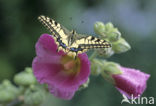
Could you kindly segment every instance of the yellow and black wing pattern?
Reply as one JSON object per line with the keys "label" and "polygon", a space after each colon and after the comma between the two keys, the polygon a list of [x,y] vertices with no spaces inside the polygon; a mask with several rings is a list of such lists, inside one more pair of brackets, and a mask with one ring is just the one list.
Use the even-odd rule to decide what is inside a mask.
{"label": "yellow and black wing pattern", "polygon": [[75,55],[79,54],[77,53],[82,53],[88,51],[89,49],[100,48],[111,48],[111,44],[105,40],[103,40],[93,36],[86,36],[88,37],[83,37],[81,38],[76,40],[70,47],[70,52],[75,52]]}
{"label": "yellow and black wing pattern", "polygon": [[59,23],[48,17],[42,15],[38,17],[38,19],[50,32],[54,37],[55,41],[58,46],[58,49],[61,49],[65,51],[68,45],[68,41],[69,31],[63,26]]}
{"label": "yellow and black wing pattern", "polygon": [[58,50],[60,50],[60,49],[67,53],[67,54],[72,56],[75,57],[77,56],[77,54],[85,52],[89,50],[89,49],[100,48],[110,48],[111,46],[111,44],[105,40],[100,39],[96,37],[92,36],[79,37],[79,38],[73,40],[71,36],[78,36],[81,34],[71,33],[63,26],[52,19],[48,17],[42,15],[38,17],[39,21],[48,29],[53,36],[57,45],[58,45]]}

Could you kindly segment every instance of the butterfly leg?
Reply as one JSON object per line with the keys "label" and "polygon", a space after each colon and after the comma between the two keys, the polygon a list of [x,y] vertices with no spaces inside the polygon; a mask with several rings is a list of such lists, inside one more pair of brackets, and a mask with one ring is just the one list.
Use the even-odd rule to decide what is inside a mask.
{"label": "butterfly leg", "polygon": [[57,52],[59,52],[58,48],[56,51]]}
{"label": "butterfly leg", "polygon": [[74,58],[76,61],[77,57],[77,56],[75,56]]}
{"label": "butterfly leg", "polygon": [[76,54],[74,57],[75,61],[77,59],[78,53],[79,52],[75,52]]}
{"label": "butterfly leg", "polygon": [[57,52],[59,52],[59,45],[56,51]]}

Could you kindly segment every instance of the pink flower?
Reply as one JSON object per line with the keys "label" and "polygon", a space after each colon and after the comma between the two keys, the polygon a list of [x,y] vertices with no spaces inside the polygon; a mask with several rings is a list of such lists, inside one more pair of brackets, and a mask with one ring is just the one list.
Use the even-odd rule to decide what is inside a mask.
{"label": "pink flower", "polygon": [[52,94],[57,97],[68,100],[72,98],[77,90],[78,90],[79,86],[85,83],[88,79],[90,72],[90,63],[88,59],[88,57],[85,53],[81,54],[79,54],[77,59],[76,60],[72,58],[67,55],[62,50],[58,52],[57,51],[57,46],[52,36],[47,34],[46,34],[41,35],[41,36],[36,44],[36,52],[37,56],[35,57],[33,61],[32,66],[34,73],[34,74],[38,81],[39,82],[42,84],[44,83],[48,84],[49,89]]}
{"label": "pink flower", "polygon": [[150,76],[150,75],[140,71],[141,70],[131,69],[133,68],[120,67],[123,73],[123,74],[118,75],[114,75],[112,76],[114,79],[116,87],[120,92],[121,93],[125,95],[129,98],[131,98],[132,94],[134,96],[132,97],[137,97],[141,95],[144,91],[146,88],[146,82]]}

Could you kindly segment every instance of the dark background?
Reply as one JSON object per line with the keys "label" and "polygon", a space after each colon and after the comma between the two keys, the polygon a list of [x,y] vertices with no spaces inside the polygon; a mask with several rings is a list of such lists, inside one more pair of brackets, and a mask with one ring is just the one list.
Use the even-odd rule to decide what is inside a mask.
{"label": "dark background", "polygon": [[[17,73],[21,71],[26,67],[31,65],[33,58],[35,55],[35,49],[34,47],[37,40],[42,33],[48,33],[48,31],[38,22],[37,17],[42,14],[51,17],[62,24],[69,29],[75,29],[79,33],[90,34],[95,35],[93,30],[93,26],[96,21],[111,22],[118,28],[124,38],[129,42],[133,49],[125,53],[112,56],[109,60],[117,62],[124,66],[139,69],[147,73],[152,74],[149,80],[147,89],[142,96],[151,97],[156,97],[156,86],[155,84],[156,80],[155,76],[156,76],[156,17],[156,0],[78,0],[14,0],[0,0],[0,82],[4,79],[8,79],[12,80],[13,76]],[[92,76],[90,82],[89,87],[86,89],[76,93],[75,97],[70,101],[66,101],[58,99],[52,96],[49,97],[43,105],[50,106],[58,106],[62,105],[75,106],[109,106],[120,105],[122,98],[121,94],[109,83],[105,81],[102,77],[94,77]]]}

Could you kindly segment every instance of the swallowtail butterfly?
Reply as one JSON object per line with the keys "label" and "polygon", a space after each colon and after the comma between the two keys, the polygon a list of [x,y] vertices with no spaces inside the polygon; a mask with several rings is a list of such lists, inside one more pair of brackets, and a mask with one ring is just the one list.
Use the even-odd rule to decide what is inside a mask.
{"label": "swallowtail butterfly", "polygon": [[103,40],[93,36],[84,36],[81,34],[77,34],[75,30],[70,31],[68,30],[63,26],[59,23],[48,17],[42,15],[38,17],[39,21],[48,29],[55,40],[55,41],[58,46],[58,51],[61,50],[62,50],[68,54],[69,55],[75,57],[77,56],[77,54],[85,52],[89,50],[89,49],[98,48],[110,48],[111,46],[111,44],[105,40]]}

